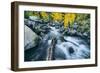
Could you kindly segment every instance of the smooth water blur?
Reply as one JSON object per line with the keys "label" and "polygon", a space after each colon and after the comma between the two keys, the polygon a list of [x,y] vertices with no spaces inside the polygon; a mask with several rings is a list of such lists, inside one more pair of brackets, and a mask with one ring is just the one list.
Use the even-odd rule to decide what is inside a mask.
{"label": "smooth water blur", "polygon": [[[57,40],[55,47],[53,48],[54,50],[53,55],[53,59],[51,60],[62,60],[77,59],[86,59],[90,58],[90,45],[87,44],[86,40],[78,36],[74,36],[64,35],[61,33],[60,34],[60,29],[58,29],[52,26],[49,26],[50,30],[49,31],[43,38],[40,42],[37,47],[33,47],[36,49],[33,54],[27,57],[27,60],[32,60],[36,61],[34,60],[38,61],[42,60],[46,60],[47,54],[47,50],[51,45],[53,37],[54,38]],[[31,50],[30,52],[32,52]]]}
{"label": "smooth water blur", "polygon": [[90,51],[89,47],[85,42],[84,40],[79,37],[69,36],[68,36],[65,38],[66,42],[62,42],[61,44],[57,44],[56,47],[60,49],[56,49],[58,50],[61,49],[59,50],[65,54],[65,59],[83,59],[91,57],[90,56]]}

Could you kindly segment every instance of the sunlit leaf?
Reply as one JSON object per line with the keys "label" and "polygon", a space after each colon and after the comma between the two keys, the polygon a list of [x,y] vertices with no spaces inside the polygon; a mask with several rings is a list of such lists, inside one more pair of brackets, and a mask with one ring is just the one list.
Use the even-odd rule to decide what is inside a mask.
{"label": "sunlit leaf", "polygon": [[51,13],[51,15],[52,19],[53,17],[53,21],[56,21],[61,22],[63,19],[63,14],[58,12],[55,12]]}
{"label": "sunlit leaf", "polygon": [[72,24],[75,20],[76,14],[72,13],[66,13],[64,16],[64,28],[67,28],[69,24]]}
{"label": "sunlit leaf", "polygon": [[40,12],[41,16],[44,21],[48,21],[49,20],[49,16],[48,13],[44,12]]}

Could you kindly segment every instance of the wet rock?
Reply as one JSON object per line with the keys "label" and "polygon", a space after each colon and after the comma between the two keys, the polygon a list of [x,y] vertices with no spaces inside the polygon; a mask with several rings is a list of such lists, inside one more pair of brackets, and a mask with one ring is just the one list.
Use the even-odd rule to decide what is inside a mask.
{"label": "wet rock", "polygon": [[39,36],[28,27],[26,25],[24,26],[25,30],[24,32],[25,34],[24,41],[25,39],[24,43],[25,49],[26,50],[36,46],[38,43],[40,39]]}
{"label": "wet rock", "polygon": [[30,27],[34,27],[36,23],[35,21],[32,21],[28,19],[24,19],[25,26],[26,25]]}
{"label": "wet rock", "polygon": [[69,49],[68,49],[70,54],[74,53],[74,51],[73,47],[69,47]]}
{"label": "wet rock", "polygon": [[29,19],[32,20],[37,20],[40,19],[36,16],[29,16]]}

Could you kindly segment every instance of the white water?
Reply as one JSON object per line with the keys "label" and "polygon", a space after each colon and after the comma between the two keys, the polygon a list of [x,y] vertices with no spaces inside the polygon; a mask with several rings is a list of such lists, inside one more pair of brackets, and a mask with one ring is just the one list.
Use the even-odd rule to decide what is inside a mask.
{"label": "white water", "polygon": [[[50,31],[51,35],[51,36],[55,35],[57,39],[58,42],[57,42],[56,46],[56,50],[61,52],[61,56],[63,52],[64,56],[65,54],[65,59],[80,59],[89,58],[90,54],[90,50],[89,47],[84,40],[79,37],[71,36],[64,36],[64,39],[67,41],[64,42],[60,41],[59,37],[61,37],[59,36],[63,34],[59,33],[59,29],[54,28],[56,27],[51,27],[51,33]],[[70,47],[72,52],[68,51],[70,50]]]}
{"label": "white water", "polygon": [[[57,44],[56,47],[60,49],[57,50],[61,49],[59,50],[63,50],[62,51],[65,55],[67,60],[68,59],[84,59],[84,58],[89,56],[90,54],[90,50],[88,46],[84,44],[79,44],[79,42],[83,42],[84,41],[80,39],[80,40],[75,39],[75,37],[73,37],[67,36],[69,37],[65,39],[69,41],[67,42],[62,42],[61,44]],[[69,51],[70,47],[74,49],[72,50],[75,52],[71,53]],[[70,37],[70,41],[69,39]],[[75,44],[76,44],[76,45],[75,46]]]}
{"label": "white water", "polygon": [[[36,49],[36,50],[33,54],[28,56],[28,60],[36,60],[40,61],[41,60],[45,60],[45,59],[47,55],[47,49],[51,46],[52,40],[52,38],[56,38],[57,41],[55,47],[52,49],[55,49],[53,53],[54,59],[57,60],[63,60],[67,59],[65,60],[70,59],[83,59],[90,58],[90,51],[89,44],[88,46],[84,39],[81,38],[77,36],[73,36],[65,35],[67,36],[61,35],[63,34],[58,31],[61,29],[56,29],[55,27],[49,26],[50,28],[50,32],[47,33],[43,38],[38,45],[40,46],[34,49]],[[64,39],[62,42],[61,37],[65,38]]]}

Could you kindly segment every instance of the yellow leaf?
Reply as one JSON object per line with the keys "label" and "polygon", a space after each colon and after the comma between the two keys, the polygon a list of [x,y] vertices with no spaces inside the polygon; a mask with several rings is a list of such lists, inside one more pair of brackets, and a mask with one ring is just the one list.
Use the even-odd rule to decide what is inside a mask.
{"label": "yellow leaf", "polygon": [[58,21],[59,22],[63,20],[63,14],[58,12],[55,12],[51,13],[51,15],[52,19],[53,17],[53,21]]}
{"label": "yellow leaf", "polygon": [[48,20],[49,18],[48,14],[45,12],[40,12],[41,15],[44,20]]}
{"label": "yellow leaf", "polygon": [[67,28],[70,23],[71,25],[74,21],[76,16],[76,14],[72,13],[66,13],[64,16],[64,28]]}

